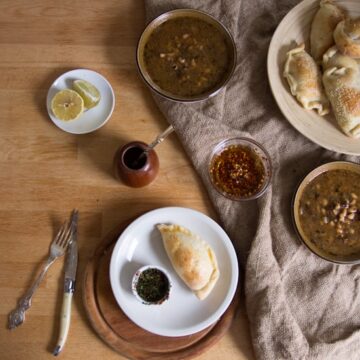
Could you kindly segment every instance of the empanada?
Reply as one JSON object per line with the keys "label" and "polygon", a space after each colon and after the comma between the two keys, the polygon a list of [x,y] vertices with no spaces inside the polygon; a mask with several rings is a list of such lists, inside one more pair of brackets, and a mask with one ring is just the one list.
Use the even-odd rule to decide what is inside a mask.
{"label": "empanada", "polygon": [[168,256],[176,272],[185,283],[195,294],[201,300],[205,299],[213,289],[219,277],[219,270],[215,254],[211,247],[202,239],[197,235],[193,233],[189,230],[179,225],[171,225],[159,224],[157,226],[162,236],[164,246]]}
{"label": "empanada", "polygon": [[323,81],[327,95],[330,101],[338,124],[346,135],[357,138],[360,137],[360,78],[359,63],[354,59],[348,56],[342,55],[339,51],[335,45],[324,54],[323,62],[323,66],[325,70],[323,77]]}
{"label": "empanada", "polygon": [[322,116],[329,113],[329,102],[325,94],[321,81],[321,74],[319,69],[313,58],[306,52],[304,44],[302,44],[287,53],[287,58],[283,74],[289,84],[291,92],[305,109],[313,109],[317,110],[318,114]]}
{"label": "empanada", "polygon": [[348,18],[348,19],[342,21],[337,25],[333,34],[334,39],[337,46],[340,52],[344,55],[356,58],[360,58],[360,18],[356,19],[352,19]]}
{"label": "empanada", "polygon": [[312,56],[317,62],[322,60],[323,55],[334,43],[333,32],[339,22],[345,18],[344,11],[338,7],[330,0],[321,0],[319,9],[316,13],[313,19],[311,27],[310,38],[311,51],[310,52]]}

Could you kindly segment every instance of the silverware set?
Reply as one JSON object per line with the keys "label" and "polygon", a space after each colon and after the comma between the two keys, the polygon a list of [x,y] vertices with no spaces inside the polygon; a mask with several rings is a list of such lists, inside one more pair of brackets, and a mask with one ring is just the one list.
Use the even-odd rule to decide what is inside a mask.
{"label": "silverware set", "polygon": [[72,213],[69,221],[65,221],[54,238],[50,246],[49,255],[43,266],[41,271],[31,286],[19,300],[16,308],[9,314],[8,323],[8,328],[12,330],[21,325],[25,319],[25,313],[31,306],[32,297],[39,286],[49,268],[56,260],[67,252],[67,256],[65,266],[65,273],[64,296],[61,318],[59,339],[56,347],[53,353],[55,356],[59,354],[63,347],[66,340],[70,324],[71,306],[72,297],[75,287],[75,280],[78,256],[77,241],[77,232],[78,212],[75,208]]}

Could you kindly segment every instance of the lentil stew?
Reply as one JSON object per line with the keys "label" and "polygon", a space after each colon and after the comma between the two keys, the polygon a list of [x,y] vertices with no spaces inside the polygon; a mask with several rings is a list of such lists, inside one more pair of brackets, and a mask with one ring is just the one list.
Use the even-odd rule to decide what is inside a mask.
{"label": "lentil stew", "polygon": [[350,170],[340,169],[335,169],[324,172],[314,178],[305,188],[299,200],[299,219],[302,232],[308,240],[320,251],[333,256],[348,256],[360,254],[360,174]]}
{"label": "lentil stew", "polygon": [[145,45],[143,54],[145,67],[152,81],[161,89],[178,96],[189,97],[199,95],[207,92],[218,85],[226,76],[229,71],[231,56],[225,36],[218,28],[204,20],[196,17],[186,16],[170,19],[162,23],[150,35]]}

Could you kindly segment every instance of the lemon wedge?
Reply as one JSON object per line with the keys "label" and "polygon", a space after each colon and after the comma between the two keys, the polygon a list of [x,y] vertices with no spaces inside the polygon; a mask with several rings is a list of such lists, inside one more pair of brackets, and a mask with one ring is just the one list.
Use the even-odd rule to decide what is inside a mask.
{"label": "lemon wedge", "polygon": [[92,84],[87,81],[83,80],[75,80],[73,83],[73,89],[80,94],[81,97],[83,98],[85,107],[89,109],[92,108],[98,104],[100,100],[101,96],[99,90]]}
{"label": "lemon wedge", "polygon": [[78,118],[82,114],[84,110],[84,102],[82,97],[75,91],[69,89],[65,89],[60,91],[56,93],[51,102],[51,109],[56,117],[60,120],[67,121],[74,120]]}

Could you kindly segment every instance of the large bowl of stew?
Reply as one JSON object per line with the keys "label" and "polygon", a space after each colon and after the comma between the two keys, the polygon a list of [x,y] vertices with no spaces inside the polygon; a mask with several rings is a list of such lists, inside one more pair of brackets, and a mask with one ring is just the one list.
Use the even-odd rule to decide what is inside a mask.
{"label": "large bowl of stew", "polygon": [[343,161],[335,161],[319,166],[312,171],[303,179],[294,195],[293,204],[293,219],[296,231],[303,243],[315,254],[326,260],[340,264],[360,264],[360,165],[355,163]]}
{"label": "large bowl of stew", "polygon": [[164,13],[149,23],[143,32],[138,42],[136,58],[139,71],[144,81],[152,90],[168,99],[181,102],[192,102],[204,100],[216,94],[223,89],[230,79],[234,71],[236,63],[236,47],[232,36],[226,27],[213,17],[201,11],[190,9],[178,9]]}

